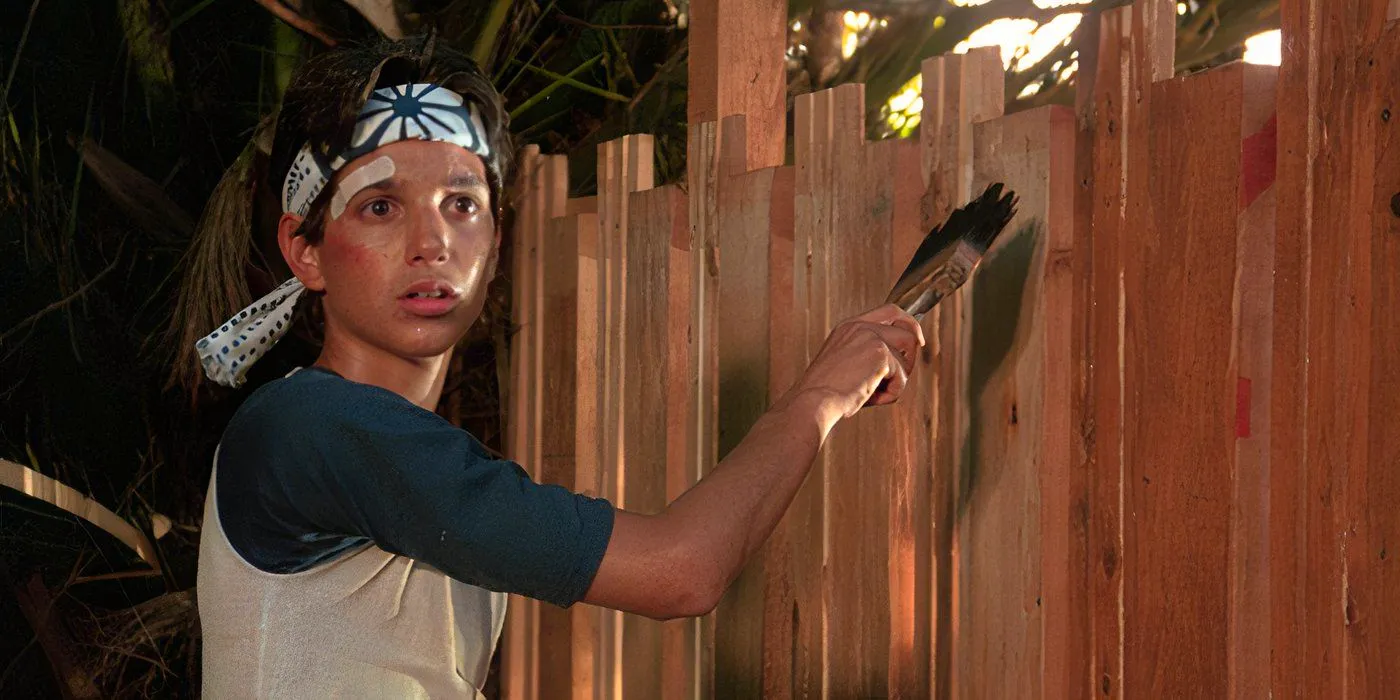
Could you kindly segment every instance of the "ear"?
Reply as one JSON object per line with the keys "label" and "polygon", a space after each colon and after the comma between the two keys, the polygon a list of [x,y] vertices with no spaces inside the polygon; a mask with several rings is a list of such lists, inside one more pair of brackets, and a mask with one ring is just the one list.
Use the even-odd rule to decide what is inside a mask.
{"label": "ear", "polygon": [[283,257],[293,273],[307,289],[317,292],[325,291],[324,279],[320,271],[318,247],[309,243],[304,236],[297,235],[298,230],[303,221],[301,217],[285,212],[278,222],[278,241]]}

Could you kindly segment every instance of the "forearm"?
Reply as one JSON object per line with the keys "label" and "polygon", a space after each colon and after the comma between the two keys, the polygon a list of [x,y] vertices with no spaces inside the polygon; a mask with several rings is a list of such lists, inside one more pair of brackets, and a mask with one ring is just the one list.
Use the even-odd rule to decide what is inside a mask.
{"label": "forearm", "polygon": [[669,529],[684,540],[693,564],[713,578],[718,594],[727,588],[753,554],[771,534],[806,477],[834,421],[827,417],[820,397],[812,393],[792,396],[763,415],[735,448],[712,471],[670,505],[664,516]]}

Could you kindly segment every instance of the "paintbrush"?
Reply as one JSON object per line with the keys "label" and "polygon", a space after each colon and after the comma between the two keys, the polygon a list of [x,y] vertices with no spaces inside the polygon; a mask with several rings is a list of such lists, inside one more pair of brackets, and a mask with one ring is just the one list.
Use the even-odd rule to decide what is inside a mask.
{"label": "paintbrush", "polygon": [[885,301],[895,304],[918,319],[967,281],[995,239],[1014,217],[1017,197],[1000,183],[994,183],[978,198],[953,212],[943,224],[932,229],[921,243]]}
{"label": "paintbrush", "polygon": [[[886,300],[919,319],[942,300],[962,286],[971,275],[992,243],[1014,217],[1017,198],[999,182],[990,185],[980,197],[953,212],[943,224],[932,229],[921,242],[908,265],[894,285]],[[889,381],[885,379],[871,400],[887,389]]]}

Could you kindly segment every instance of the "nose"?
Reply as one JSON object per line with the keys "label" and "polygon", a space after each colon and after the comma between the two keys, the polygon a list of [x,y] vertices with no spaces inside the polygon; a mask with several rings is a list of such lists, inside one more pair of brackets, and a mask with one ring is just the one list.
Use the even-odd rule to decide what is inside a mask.
{"label": "nose", "polygon": [[443,217],[435,212],[429,212],[416,217],[410,233],[406,253],[407,260],[411,265],[438,264],[448,261],[451,249],[450,242],[451,229]]}

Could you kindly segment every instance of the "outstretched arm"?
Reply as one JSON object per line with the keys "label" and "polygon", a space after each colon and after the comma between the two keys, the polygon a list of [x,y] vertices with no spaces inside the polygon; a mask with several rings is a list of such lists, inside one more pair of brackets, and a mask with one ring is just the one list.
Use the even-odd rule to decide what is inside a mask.
{"label": "outstretched arm", "polygon": [[924,337],[917,322],[895,306],[884,306],[837,325],[798,383],[757,422],[743,440],[711,472],[657,516],[617,511],[609,544],[584,602],[661,619],[702,615],[711,610],[751,556],[769,536],[789,506],[834,425],[869,404],[892,404],[901,395]]}

